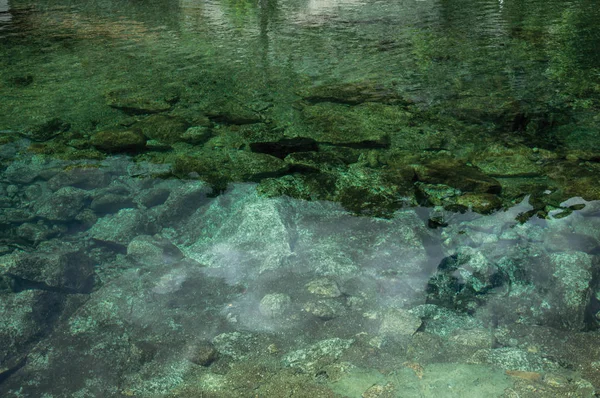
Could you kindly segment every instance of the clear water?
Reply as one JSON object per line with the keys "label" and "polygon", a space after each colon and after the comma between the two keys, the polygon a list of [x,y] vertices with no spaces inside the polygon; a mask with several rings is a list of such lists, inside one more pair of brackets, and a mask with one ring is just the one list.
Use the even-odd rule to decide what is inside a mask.
{"label": "clear water", "polygon": [[594,1],[443,0],[407,1],[268,0],[41,2],[0,0],[0,395],[10,397],[593,397],[600,388],[600,128],[600,12]]}

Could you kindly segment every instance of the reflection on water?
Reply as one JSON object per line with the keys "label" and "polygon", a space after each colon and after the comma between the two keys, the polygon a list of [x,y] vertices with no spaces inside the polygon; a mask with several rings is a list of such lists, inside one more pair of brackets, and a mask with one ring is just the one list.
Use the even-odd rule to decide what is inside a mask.
{"label": "reflection on water", "polygon": [[0,395],[23,397],[251,397],[434,397],[592,397],[600,387],[600,285],[598,277],[600,238],[599,14],[593,1],[361,1],[263,0],[38,2],[0,1]]}
{"label": "reflection on water", "polygon": [[[0,24],[5,24],[11,21],[12,17],[10,13],[10,8],[8,2],[8,0],[4,0],[0,1]],[[0,30],[5,28],[5,26],[1,25],[0,26]]]}

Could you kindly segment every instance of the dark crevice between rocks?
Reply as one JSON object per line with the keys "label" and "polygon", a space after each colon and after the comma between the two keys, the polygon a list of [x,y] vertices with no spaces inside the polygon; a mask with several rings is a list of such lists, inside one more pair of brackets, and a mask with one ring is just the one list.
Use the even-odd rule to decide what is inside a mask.
{"label": "dark crevice between rocks", "polygon": [[28,290],[37,290],[60,293],[63,294],[91,294],[94,283],[92,278],[79,288],[72,288],[65,286],[50,286],[43,282],[34,281],[22,278],[13,274],[7,273],[6,276],[10,278],[9,284],[12,292],[17,293]]}
{"label": "dark crevice between rocks", "polygon": [[94,244],[97,246],[108,250],[116,255],[119,254],[126,255],[127,253],[127,248],[124,246],[117,243],[105,241],[97,239],[93,239]]}
{"label": "dark crevice between rocks", "polygon": [[261,123],[265,121],[259,116],[252,117],[224,114],[208,114],[207,116],[211,122],[218,124],[233,125],[245,125],[250,124]]}
{"label": "dark crevice between rocks", "polygon": [[3,366],[0,370],[0,385],[19,370],[20,369],[27,363],[27,357],[25,356],[21,358],[20,358],[12,364],[9,363],[8,366]]}
{"label": "dark crevice between rocks", "polygon": [[319,150],[318,146],[316,141],[310,138],[300,137],[294,137],[296,138],[283,139],[273,142],[257,142],[249,144],[252,152],[268,154],[278,158],[283,159],[289,154],[297,152],[315,152]]}
{"label": "dark crevice between rocks", "polygon": [[389,149],[391,146],[391,141],[388,136],[384,136],[383,139],[375,141],[376,140],[369,140],[358,142],[339,143],[327,142],[319,142],[319,144],[323,144],[330,145],[336,147],[343,147],[355,149]]}

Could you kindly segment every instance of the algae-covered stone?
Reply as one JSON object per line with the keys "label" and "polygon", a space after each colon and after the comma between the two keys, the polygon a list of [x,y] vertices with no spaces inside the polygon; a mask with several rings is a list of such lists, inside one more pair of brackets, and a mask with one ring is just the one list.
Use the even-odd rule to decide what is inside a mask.
{"label": "algae-covered stone", "polygon": [[450,186],[465,192],[488,193],[496,194],[501,192],[501,186],[496,180],[488,176],[475,167],[471,167],[455,159],[448,157],[441,157],[429,161],[414,168],[418,181],[430,184],[442,184]]}
{"label": "algae-covered stone", "polygon": [[295,170],[304,171],[319,171],[323,172],[345,167],[345,163],[343,157],[334,152],[324,152],[309,151],[305,152],[292,152],[283,159],[292,166]]}
{"label": "algae-covered stone", "polygon": [[146,137],[167,144],[172,144],[178,142],[184,141],[183,137],[189,128],[188,122],[184,119],[178,116],[156,115],[152,115],[136,123],[133,127],[141,130]]}
{"label": "algae-covered stone", "polygon": [[382,173],[379,170],[370,168],[360,164],[354,164],[345,172],[340,174],[336,184],[335,200],[341,203],[343,207],[357,214],[370,215],[388,217],[392,215],[394,211],[402,207],[406,204],[402,197],[404,193],[398,185],[385,184]]}
{"label": "algae-covered stone", "polygon": [[305,175],[297,174],[290,174],[277,178],[266,178],[261,180],[256,190],[262,195],[269,197],[275,197],[286,196],[303,200],[334,200],[335,196],[335,187],[337,179],[334,174],[326,173],[312,173]]}
{"label": "algae-covered stone", "polygon": [[495,195],[486,193],[467,193],[456,198],[455,204],[471,210],[478,213],[484,214],[488,214],[492,212],[501,208],[502,203],[499,197]]}
{"label": "algae-covered stone", "polygon": [[279,293],[272,293],[264,296],[261,300],[259,304],[259,312],[264,316],[268,318],[280,318],[290,309],[291,305],[291,298],[287,294]]}
{"label": "algae-covered stone", "polygon": [[320,300],[310,301],[305,304],[303,310],[322,320],[328,320],[336,318],[342,315],[344,308],[342,304],[333,300],[324,299]]}
{"label": "algae-covered stone", "polygon": [[427,205],[442,206],[455,203],[457,197],[461,194],[460,190],[444,184],[431,184],[418,182],[415,184],[416,192],[415,192],[418,202],[422,205]]}
{"label": "algae-covered stone", "polygon": [[498,145],[492,145],[482,152],[477,154],[471,162],[488,175],[498,177],[527,177],[536,176],[542,174],[544,169],[542,164],[547,162],[556,160],[556,156],[547,151],[520,146],[509,148]]}
{"label": "algae-covered stone", "polygon": [[91,144],[100,150],[113,153],[124,152],[132,152],[144,149],[147,140],[139,129],[130,129],[126,130],[116,129],[111,129],[109,130],[103,130],[94,134],[91,139]]}
{"label": "algae-covered stone", "polygon": [[181,136],[181,140],[188,143],[195,145],[201,144],[207,141],[211,137],[212,133],[208,127],[204,126],[194,126],[188,128]]}
{"label": "algae-covered stone", "polygon": [[337,284],[334,280],[327,278],[320,278],[311,281],[305,285],[309,292],[318,296],[332,298],[338,297],[342,294]]}
{"label": "algae-covered stone", "polygon": [[259,181],[263,178],[272,177],[282,175],[288,170],[288,165],[282,160],[269,155],[238,150],[205,150],[200,152],[183,156],[178,156],[175,160],[174,173],[182,175],[186,175],[193,172],[197,173],[202,179],[214,184],[222,184],[233,181]]}

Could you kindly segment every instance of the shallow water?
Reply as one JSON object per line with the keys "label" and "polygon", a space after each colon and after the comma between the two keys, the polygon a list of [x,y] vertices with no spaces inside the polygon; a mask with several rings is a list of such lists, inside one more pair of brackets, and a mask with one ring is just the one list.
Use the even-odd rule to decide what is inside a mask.
{"label": "shallow water", "polygon": [[593,397],[600,388],[600,256],[600,57],[600,13],[594,2],[480,0],[454,1],[268,0],[41,2],[0,0],[0,395],[20,397],[470,397]]}

